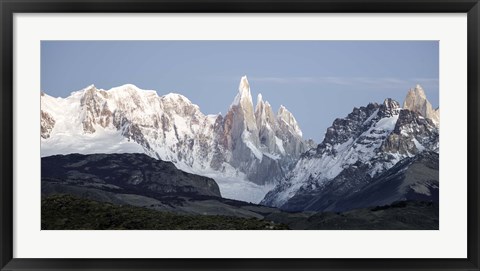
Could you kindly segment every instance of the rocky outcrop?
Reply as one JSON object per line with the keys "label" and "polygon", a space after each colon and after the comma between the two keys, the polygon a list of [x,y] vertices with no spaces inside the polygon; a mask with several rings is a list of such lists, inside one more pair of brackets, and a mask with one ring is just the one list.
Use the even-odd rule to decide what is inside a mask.
{"label": "rocky outcrop", "polygon": [[397,121],[394,129],[382,145],[381,152],[404,155],[415,154],[419,153],[426,149],[438,152],[439,144],[439,130],[431,119],[424,118],[414,111],[406,110],[402,110]]}
{"label": "rocky outcrop", "polygon": [[403,105],[403,108],[417,113],[424,117],[432,120],[435,124],[439,124],[439,109],[433,109],[431,103],[427,99],[426,95],[423,89],[420,85],[416,85],[416,87],[409,90]]}
{"label": "rocky outcrop", "polygon": [[219,187],[213,179],[192,174],[181,171],[176,168],[173,163],[154,159],[144,154],[93,154],[89,155],[73,154],[68,155],[57,155],[42,158],[41,171],[42,183],[54,183],[60,185],[68,185],[80,187],[100,188],[118,193],[122,192],[125,194],[131,193],[135,194],[135,191],[141,191],[143,195],[153,194],[166,195],[174,195],[178,196],[185,195],[210,196],[221,197]]}
{"label": "rocky outcrop", "polygon": [[277,115],[278,129],[275,135],[282,141],[277,145],[283,146],[283,150],[279,151],[290,154],[286,156],[295,160],[304,152],[310,148],[305,144],[302,138],[302,132],[295,118],[291,112],[290,112],[282,105],[279,109]]}
{"label": "rocky outcrop", "polygon": [[379,114],[381,118],[389,118],[400,114],[400,109],[401,111],[400,104],[396,101],[392,99],[388,98],[384,101],[382,108],[381,106],[380,114]]}
{"label": "rocky outcrop", "polygon": [[55,121],[51,115],[46,112],[42,110],[41,111],[41,138],[46,139],[47,139],[50,137],[50,133],[55,125]]}
{"label": "rocky outcrop", "polygon": [[275,138],[278,127],[275,115],[273,112],[272,108],[268,101],[263,101],[263,97],[260,93],[257,98],[257,102],[256,106],[255,113],[256,124],[259,129],[258,133],[259,139],[259,143],[267,148],[267,149],[272,150],[277,153],[281,153],[281,149],[278,148]]}
{"label": "rocky outcrop", "polygon": [[93,86],[87,89],[86,89],[80,100],[80,105],[82,109],[81,115],[84,115],[82,123],[83,129],[85,133],[91,134],[95,133],[95,126],[98,125],[104,128],[110,125],[112,121],[112,112],[108,109],[108,104],[103,97],[108,94],[104,93],[97,93],[97,89]]}

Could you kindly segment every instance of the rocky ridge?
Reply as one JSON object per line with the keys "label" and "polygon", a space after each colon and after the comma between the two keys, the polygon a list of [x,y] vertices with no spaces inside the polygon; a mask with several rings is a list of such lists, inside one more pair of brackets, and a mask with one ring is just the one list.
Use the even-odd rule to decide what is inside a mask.
{"label": "rocky ridge", "polygon": [[[330,210],[337,210],[335,201],[358,192],[380,174],[388,170],[404,159],[413,157],[425,151],[439,152],[439,126],[426,111],[414,111],[400,107],[399,103],[391,99],[386,99],[383,104],[372,103],[364,107],[356,108],[346,117],[336,119],[326,132],[324,140],[318,147],[303,154],[291,172],[271,191],[264,198],[261,203],[266,205],[278,207],[288,210],[305,210],[315,199],[323,197],[331,200],[317,206],[317,211]],[[405,100],[420,100],[424,97],[412,98],[411,90]]]}

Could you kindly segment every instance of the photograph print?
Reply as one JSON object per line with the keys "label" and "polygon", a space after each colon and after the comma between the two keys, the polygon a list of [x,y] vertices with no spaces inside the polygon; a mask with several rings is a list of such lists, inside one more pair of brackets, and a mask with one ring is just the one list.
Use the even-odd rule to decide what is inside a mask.
{"label": "photograph print", "polygon": [[439,41],[294,41],[282,40],[188,41],[41,41],[41,110],[40,114],[41,166],[41,230],[439,230]]}

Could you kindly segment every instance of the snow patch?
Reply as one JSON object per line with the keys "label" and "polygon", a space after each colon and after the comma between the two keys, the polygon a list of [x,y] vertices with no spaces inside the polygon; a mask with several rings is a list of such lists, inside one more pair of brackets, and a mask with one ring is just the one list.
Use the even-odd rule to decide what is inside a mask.
{"label": "snow patch", "polygon": [[242,134],[242,140],[246,145],[252,152],[257,159],[261,161],[263,157],[263,153],[249,140],[251,133],[245,130]]}
{"label": "snow patch", "polygon": [[258,204],[265,196],[274,186],[274,184],[258,185],[245,179],[239,178],[226,177],[221,175],[214,176],[207,176],[212,178],[216,181],[219,186],[221,193],[222,197],[232,199]]}
{"label": "snow patch", "polygon": [[428,196],[431,196],[431,194],[430,190],[426,185],[420,184],[417,183],[417,184],[412,185],[410,188],[416,192],[416,193],[421,194]]}
{"label": "snow patch", "polygon": [[376,117],[379,111],[379,109],[376,109],[373,114],[366,119],[368,120],[365,120],[363,124],[368,124],[372,119]]}
{"label": "snow patch", "polygon": [[278,155],[276,155],[268,153],[264,153],[262,154],[274,160],[279,160],[281,157]]}
{"label": "snow patch", "polygon": [[283,141],[277,137],[275,135],[275,142],[277,147],[281,153],[282,154],[284,155],[285,154],[285,150],[283,146]]}
{"label": "snow patch", "polygon": [[421,152],[425,150],[425,147],[419,142],[418,141],[418,140],[414,138],[413,141],[418,151]]}
{"label": "snow patch", "polygon": [[207,177],[214,179],[219,186],[221,195],[224,198],[238,200],[258,204],[274,186],[274,184],[259,185],[249,181],[244,173],[238,171],[230,165],[225,163],[223,165],[224,170],[221,172],[215,171],[211,169],[194,169],[182,163],[176,163],[177,168],[183,171]]}
{"label": "snow patch", "polygon": [[140,145],[123,137],[119,131],[100,128],[102,127],[95,127],[97,130],[94,136],[90,134],[65,134],[46,140],[42,139],[41,144],[41,156],[44,157],[59,154],[68,154],[77,153],[84,154],[107,153],[144,153],[145,151]]}

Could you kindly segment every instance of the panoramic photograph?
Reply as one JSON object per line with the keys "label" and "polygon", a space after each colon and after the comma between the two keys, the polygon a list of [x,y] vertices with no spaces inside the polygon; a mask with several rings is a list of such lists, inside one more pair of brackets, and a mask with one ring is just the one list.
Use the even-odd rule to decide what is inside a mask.
{"label": "panoramic photograph", "polygon": [[346,41],[294,40],[166,41],[41,41],[40,135],[41,151],[41,230],[439,230],[439,41]]}

